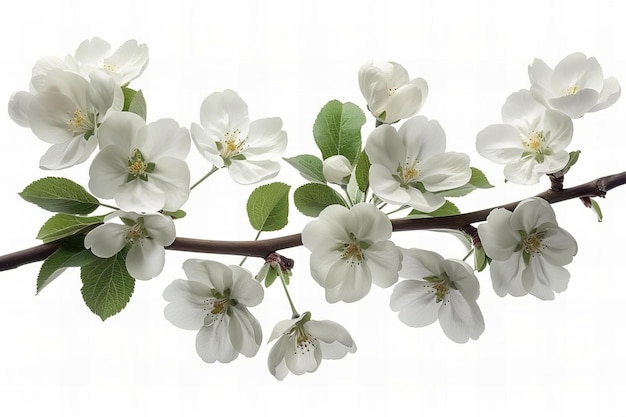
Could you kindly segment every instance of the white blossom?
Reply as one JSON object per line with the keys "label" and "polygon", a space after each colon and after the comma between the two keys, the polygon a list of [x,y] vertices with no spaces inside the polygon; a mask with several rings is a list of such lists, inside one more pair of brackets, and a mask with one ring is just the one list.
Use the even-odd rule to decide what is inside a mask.
{"label": "white blossom", "polygon": [[262,338],[262,330],[259,323],[247,308],[259,305],[263,298],[263,289],[260,283],[253,279],[251,273],[245,269],[234,265],[229,266],[209,260],[189,259],[183,265],[187,280],[179,279],[172,282],[165,290],[163,296],[169,303],[165,309],[165,317],[174,325],[185,330],[197,330],[196,345],[197,352],[204,361],[210,363],[217,361],[224,363],[232,362],[240,353],[250,358],[258,352]]}
{"label": "white blossom", "polygon": [[78,70],[83,76],[87,77],[95,70],[100,70],[105,72],[116,81],[119,86],[127,85],[131,81],[135,79],[141,75],[147,66],[149,59],[148,47],[144,44],[140,44],[135,40],[128,40],[114,51],[109,43],[97,37],[93,37],[92,39],[83,41],[79,46],[73,58]]}
{"label": "white blossom", "polygon": [[[105,217],[105,223],[88,232],[84,240],[85,247],[91,250],[94,255],[103,258],[112,257],[126,247],[129,248],[125,263],[128,272],[134,279],[147,280],[160,274],[163,268],[165,260],[165,247],[172,244],[176,236],[175,227],[172,219],[159,213],[147,214],[140,214],[132,212],[117,211]],[[122,224],[109,222],[116,218],[120,219]]]}
{"label": "white blossom", "polygon": [[367,102],[369,111],[382,123],[394,123],[401,119],[410,117],[417,113],[421,108],[428,95],[428,87],[426,81],[420,78],[410,80],[408,73],[404,67],[394,62],[370,62],[364,64],[359,71],[359,84],[361,91]]}
{"label": "white blossom", "polygon": [[471,267],[465,262],[453,259],[445,259],[437,253],[418,249],[401,249],[403,258],[400,276],[406,279],[395,285],[391,298],[390,305],[392,310],[398,312],[400,321],[412,327],[422,327],[433,323],[438,320],[446,336],[458,343],[464,343],[471,339],[476,340],[484,330],[484,319],[476,301],[479,295],[479,283]]}
{"label": "white blossom", "polygon": [[52,145],[40,160],[40,167],[44,169],[62,169],[84,162],[97,146],[97,132],[100,124],[112,113],[122,109],[123,97],[119,88],[107,77],[99,73],[92,74],[89,82],[73,72],[54,70],[47,75],[45,85],[35,94],[25,92],[15,93],[10,102],[10,114],[21,126],[29,126],[38,138]]}
{"label": "white blossom", "polygon": [[282,129],[282,122],[279,117],[261,119],[250,122],[247,104],[232,89],[211,94],[202,102],[200,116],[201,125],[193,123],[191,127],[192,138],[201,155],[218,168],[226,167],[232,179],[241,184],[250,184],[265,180],[276,176],[280,168],[279,163],[270,159],[280,156],[287,146],[287,134]]}
{"label": "white blossom", "polygon": [[530,91],[536,99],[548,107],[561,112],[572,118],[580,118],[587,112],[594,112],[607,108],[616,102],[621,93],[621,88],[618,82],[614,77],[604,78],[602,69],[595,57],[588,58],[583,53],[577,52],[562,59],[553,70],[540,59],[535,59],[528,69],[531,86]]}
{"label": "white blossom", "polygon": [[541,299],[554,299],[554,292],[563,292],[567,287],[570,275],[563,266],[569,264],[577,252],[577,243],[570,233],[558,226],[554,211],[549,203],[542,199],[534,197],[523,201],[511,212],[502,208],[494,209],[487,218],[487,222],[480,225],[478,231],[485,253],[491,258],[490,271],[494,290],[500,297],[509,294],[516,296],[522,296],[529,293]]}
{"label": "white blossom", "polygon": [[346,302],[353,302],[362,298],[369,292],[372,283],[384,288],[389,287],[397,281],[401,258],[399,250],[390,240],[392,228],[390,219],[372,204],[360,202],[349,209],[339,205],[328,206],[320,213],[318,219],[307,224],[302,231],[302,241],[305,247],[311,251],[310,264],[312,277],[325,289],[326,300],[332,303],[342,300]]}
{"label": "white blossom", "polygon": [[397,132],[393,126],[383,125],[376,128],[368,137],[365,149],[371,163],[369,174],[370,185],[374,193],[382,200],[390,204],[407,205],[423,212],[432,212],[445,204],[445,198],[437,193],[463,186],[468,183],[472,175],[468,156],[461,153],[445,152],[446,142],[445,134],[439,123],[421,116],[416,116],[406,121]]}
{"label": "white blossom", "polygon": [[89,187],[96,196],[103,198],[114,198],[120,208],[137,212],[176,211],[188,200],[190,176],[185,160],[190,148],[190,142],[188,130],[180,127],[173,119],[162,119],[148,124],[138,115],[127,112],[121,112],[112,115],[100,126],[99,139],[101,150],[94,159],[89,172],[90,176]]}
{"label": "white blossom", "polygon": [[323,175],[328,182],[340,185],[346,185],[352,172],[352,167],[348,159],[342,155],[333,155],[323,160]]}
{"label": "white blossom", "polygon": [[573,124],[569,117],[559,112],[547,109],[535,100],[528,90],[521,90],[508,97],[502,108],[502,116],[503,124],[490,125],[477,134],[476,148],[480,155],[496,163],[505,164],[504,173],[507,180],[520,184],[536,184],[542,175],[556,172],[565,167],[569,159],[569,155],[565,148],[570,144],[573,133]]}
{"label": "white blossom", "polygon": [[356,345],[350,335],[344,327],[332,321],[326,320],[319,321],[311,320],[311,316],[308,311],[301,317],[289,320],[283,320],[275,326],[269,341],[279,339],[272,348],[268,358],[268,367],[271,374],[279,380],[283,380],[289,372],[299,375],[316,371],[323,359],[340,359],[356,351]]}

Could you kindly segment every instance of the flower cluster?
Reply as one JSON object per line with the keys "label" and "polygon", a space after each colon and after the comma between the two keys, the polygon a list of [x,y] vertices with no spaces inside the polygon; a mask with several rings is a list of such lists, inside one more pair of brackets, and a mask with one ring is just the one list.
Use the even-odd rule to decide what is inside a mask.
{"label": "flower cluster", "polygon": [[595,58],[587,58],[583,53],[575,53],[566,57],[552,70],[542,61],[536,58],[528,70],[531,85],[529,90],[522,90],[509,96],[502,108],[502,124],[491,125],[479,132],[477,136],[476,147],[479,154],[496,163],[505,165],[504,175],[507,180],[514,183],[528,185],[538,183],[541,176],[545,174],[552,174],[563,170],[569,162],[569,155],[565,148],[571,143],[573,132],[572,119],[580,118],[587,112],[594,112],[608,107],[615,103],[621,94],[621,88],[618,82],[612,77],[605,79],[601,67]]}

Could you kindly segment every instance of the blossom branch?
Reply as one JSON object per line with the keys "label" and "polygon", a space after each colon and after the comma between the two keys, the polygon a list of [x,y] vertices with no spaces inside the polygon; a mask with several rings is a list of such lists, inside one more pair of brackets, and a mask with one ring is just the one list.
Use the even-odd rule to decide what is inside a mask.
{"label": "blossom branch", "polygon": [[[231,241],[209,240],[179,237],[166,249],[173,250],[202,253],[225,254],[266,258],[270,253],[302,245],[301,234],[293,234],[276,238],[253,241]],[[404,231],[438,229],[462,229],[468,225],[479,222],[484,221],[491,211],[498,207],[513,211],[520,201],[515,201],[508,204],[453,216],[415,219],[404,218],[392,220],[394,232]],[[626,172],[622,172],[596,179],[587,183],[557,191],[550,189],[537,195],[552,204],[559,202],[577,198],[592,197],[604,197],[609,190],[626,184]],[[9,254],[0,256],[0,271],[13,269],[26,264],[44,260],[59,248],[59,242],[51,242]]]}

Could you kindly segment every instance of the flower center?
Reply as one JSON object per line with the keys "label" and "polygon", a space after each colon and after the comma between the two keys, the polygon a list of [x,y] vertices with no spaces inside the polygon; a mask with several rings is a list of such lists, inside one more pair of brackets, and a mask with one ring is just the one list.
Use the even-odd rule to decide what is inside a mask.
{"label": "flower center", "polygon": [[577,85],[573,85],[573,86],[568,87],[565,92],[566,97],[567,96],[574,95],[578,92],[579,88]]}
{"label": "flower center", "polygon": [[100,66],[101,66],[101,68],[114,73],[118,71],[119,67],[118,65],[108,63],[103,61]]}
{"label": "flower center", "polygon": [[120,217],[120,219],[127,227],[125,234],[125,239],[126,243],[130,243],[131,245],[142,244],[144,239],[150,238],[149,234],[145,228],[144,223],[144,218],[142,217],[135,219],[123,217]]}
{"label": "flower center", "polygon": [[138,178],[144,181],[148,181],[148,174],[153,172],[156,166],[153,162],[146,162],[143,155],[139,149],[135,148],[132,154],[128,160],[128,167],[127,169],[128,173],[126,182],[129,182]]}
{"label": "flower center", "polygon": [[230,298],[230,289],[225,290],[224,295],[215,289],[211,289],[212,296],[204,300],[205,307],[203,309],[206,313],[204,321],[204,326],[209,326],[223,319],[224,314],[231,315],[230,307],[238,304],[238,300]]}
{"label": "flower center", "polygon": [[311,350],[316,348],[316,343],[317,339],[312,336],[300,325],[296,327],[294,338],[296,342],[296,351],[293,353],[295,354],[299,353],[303,355]]}
{"label": "flower center", "polygon": [[450,291],[450,289],[457,289],[454,283],[449,278],[445,271],[442,275],[433,277],[429,277],[423,278],[429,283],[424,286],[430,287],[430,292],[435,294],[436,298],[436,303],[439,303],[443,301],[445,297]]}
{"label": "flower center", "polygon": [[545,234],[536,232],[528,235],[523,239],[522,243],[524,251],[530,254],[536,254],[541,252],[541,248],[542,250],[546,246],[541,244]]}
{"label": "flower center", "polygon": [[543,147],[544,141],[544,136],[543,131],[532,131],[526,141],[522,140],[523,146],[528,150],[535,152],[540,152]]}
{"label": "flower center", "polygon": [[126,242],[133,244],[140,243],[144,236],[145,229],[138,223],[136,223],[132,226],[127,229],[125,237]]}
{"label": "flower center", "polygon": [[417,168],[418,160],[408,161],[403,165],[405,166],[400,165],[397,170],[398,174],[396,179],[400,182],[401,186],[406,187],[413,183],[418,181],[420,172]]}
{"label": "flower center", "polygon": [[354,234],[350,233],[351,242],[344,242],[340,249],[342,253],[341,254],[341,258],[345,260],[351,264],[351,267],[355,263],[359,264],[363,261],[364,257],[363,250],[367,248],[368,245],[364,242],[360,242],[356,240],[356,236]]}
{"label": "flower center", "polygon": [[84,135],[86,140],[94,134],[94,124],[90,116],[85,114],[81,109],[77,109],[72,113],[68,113],[69,118],[66,123],[66,127],[68,131],[75,135]]}
{"label": "flower center", "polygon": [[221,143],[218,143],[218,148],[220,149],[220,153],[221,157],[225,160],[236,156],[240,154],[246,146],[245,142],[248,137],[240,138],[241,133],[239,129],[235,129],[234,131],[225,133]]}
{"label": "flower center", "polygon": [[393,87],[395,88],[388,88],[388,96],[392,96],[397,90],[397,88]]}
{"label": "flower center", "polygon": [[545,232],[538,232],[535,228],[529,233],[524,232],[526,231],[520,230],[518,232],[522,241],[516,246],[515,252],[522,250],[522,257],[526,266],[529,264],[531,256],[541,256],[542,250],[548,247],[544,244],[542,242],[545,236]]}

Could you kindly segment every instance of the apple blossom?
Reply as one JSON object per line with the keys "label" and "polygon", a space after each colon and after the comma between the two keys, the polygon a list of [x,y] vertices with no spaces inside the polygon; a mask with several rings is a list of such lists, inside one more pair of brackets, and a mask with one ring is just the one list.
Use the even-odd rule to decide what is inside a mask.
{"label": "apple blossom", "polygon": [[311,275],[325,290],[327,301],[333,303],[338,301],[353,302],[362,298],[369,292],[372,282],[383,288],[389,287],[397,281],[401,255],[394,243],[390,241],[392,227],[390,219],[372,204],[360,202],[349,209],[339,205],[328,206],[320,213],[318,219],[307,224],[302,231],[302,241],[305,247],[311,251],[310,261]]}
{"label": "apple blossom", "polygon": [[482,156],[494,162],[505,165],[504,174],[507,180],[520,184],[536,184],[542,175],[556,172],[565,167],[569,159],[569,155],[565,148],[570,144],[573,133],[573,124],[569,117],[559,112],[547,109],[535,100],[528,90],[521,90],[510,95],[502,108],[502,119],[504,124],[490,125],[478,133],[476,144],[477,152]]}
{"label": "apple blossom", "polygon": [[595,112],[608,107],[615,103],[621,94],[621,88],[618,82],[614,77],[604,78],[602,68],[595,58],[587,58],[585,54],[578,52],[569,55],[559,62],[553,70],[540,59],[535,59],[528,69],[531,86],[530,91],[535,98],[548,107],[561,112],[572,118],[580,118],[587,112]]}
{"label": "apple blossom", "polygon": [[234,265],[228,266],[211,260],[189,259],[182,265],[188,280],[177,279],[166,288],[163,295],[168,304],[165,309],[165,317],[174,325],[185,330],[197,330],[196,345],[197,352],[204,361],[210,363],[217,361],[224,363],[233,361],[240,353],[248,357],[254,356],[258,351],[262,338],[262,330],[259,323],[247,308],[259,305],[263,298],[263,289],[260,283],[253,279],[251,273],[245,269]]}
{"label": "apple blossom", "polygon": [[274,328],[269,341],[278,340],[272,348],[268,358],[268,367],[271,374],[279,380],[283,380],[289,372],[298,375],[317,370],[323,359],[340,359],[356,351],[356,345],[350,335],[344,327],[332,321],[326,320],[319,321],[311,320],[311,315],[308,311],[301,317],[279,322]]}
{"label": "apple blossom", "polygon": [[89,172],[90,176],[89,187],[96,196],[103,198],[114,198],[117,204],[124,210],[151,212],[162,210],[176,211],[188,200],[190,176],[188,167],[185,160],[191,146],[187,129],[179,127],[178,123],[171,119],[162,119],[148,124],[138,115],[127,112],[121,112],[112,115],[100,126],[99,139],[101,150],[93,161]]}
{"label": "apple blossom", "polygon": [[[161,273],[165,260],[165,247],[171,245],[175,239],[176,235],[174,223],[170,217],[158,213],[148,214],[140,214],[132,212],[117,211],[105,217],[105,223],[88,232],[84,240],[85,247],[91,250],[94,255],[103,258],[112,257],[123,249],[129,247],[125,262],[127,270],[133,278],[143,280],[151,279]],[[119,218],[123,224],[113,223],[109,220]]]}
{"label": "apple blossom", "polygon": [[128,40],[115,51],[113,51],[111,45],[107,42],[97,37],[91,39],[82,41],[73,57],[79,72],[86,77],[95,70],[103,70],[116,81],[117,85],[124,86],[141,75],[147,66],[149,59],[148,47],[144,44],[138,44],[136,40]]}
{"label": "apple blossom", "polygon": [[409,80],[409,75],[404,67],[394,62],[370,62],[364,64],[359,71],[359,84],[361,91],[367,102],[369,111],[382,123],[394,123],[401,119],[410,117],[417,113],[421,108],[428,95],[428,87],[426,81],[420,78]]}
{"label": "apple blossom", "polygon": [[391,125],[380,125],[368,137],[365,149],[371,163],[369,174],[370,185],[374,193],[382,200],[390,204],[407,205],[423,212],[432,212],[445,204],[445,198],[437,193],[463,186],[468,183],[472,175],[468,156],[461,153],[445,152],[446,140],[445,133],[438,122],[421,116],[416,116],[406,121],[398,131]]}
{"label": "apple blossom", "polygon": [[63,169],[85,161],[97,146],[97,131],[100,125],[112,112],[121,111],[123,104],[123,96],[120,89],[110,79],[99,72],[92,73],[89,81],[74,73],[56,69],[47,74],[44,86],[34,94],[26,92],[20,92],[13,95],[9,104],[9,114],[19,124],[30,128],[38,138],[52,145],[40,160],[40,167],[44,169]]}
{"label": "apple blossom", "polygon": [[217,168],[226,167],[232,179],[241,184],[250,184],[265,180],[276,176],[280,168],[279,163],[270,159],[283,153],[287,144],[287,134],[282,129],[282,122],[279,117],[261,119],[250,122],[247,105],[235,91],[228,90],[211,94],[202,102],[200,116],[201,125],[193,123],[191,127],[192,138],[200,153]]}
{"label": "apple blossom", "polygon": [[476,340],[484,330],[484,319],[476,301],[479,295],[479,283],[471,267],[465,262],[452,259],[445,259],[437,253],[419,249],[401,249],[403,256],[402,266],[399,277],[408,278],[395,285],[391,298],[390,305],[392,310],[398,312],[400,321],[412,327],[423,327],[438,320],[446,336],[458,343],[464,343],[471,339]]}
{"label": "apple blossom", "polygon": [[500,296],[504,296],[508,293],[514,296],[522,296],[529,293],[541,299],[554,299],[554,292],[563,292],[567,287],[570,275],[563,266],[569,264],[577,252],[577,243],[570,233],[558,226],[554,211],[549,203],[537,196],[523,201],[511,212],[502,208],[494,209],[487,218],[487,222],[479,225],[478,231],[485,253],[491,258],[490,271],[494,290]]}

